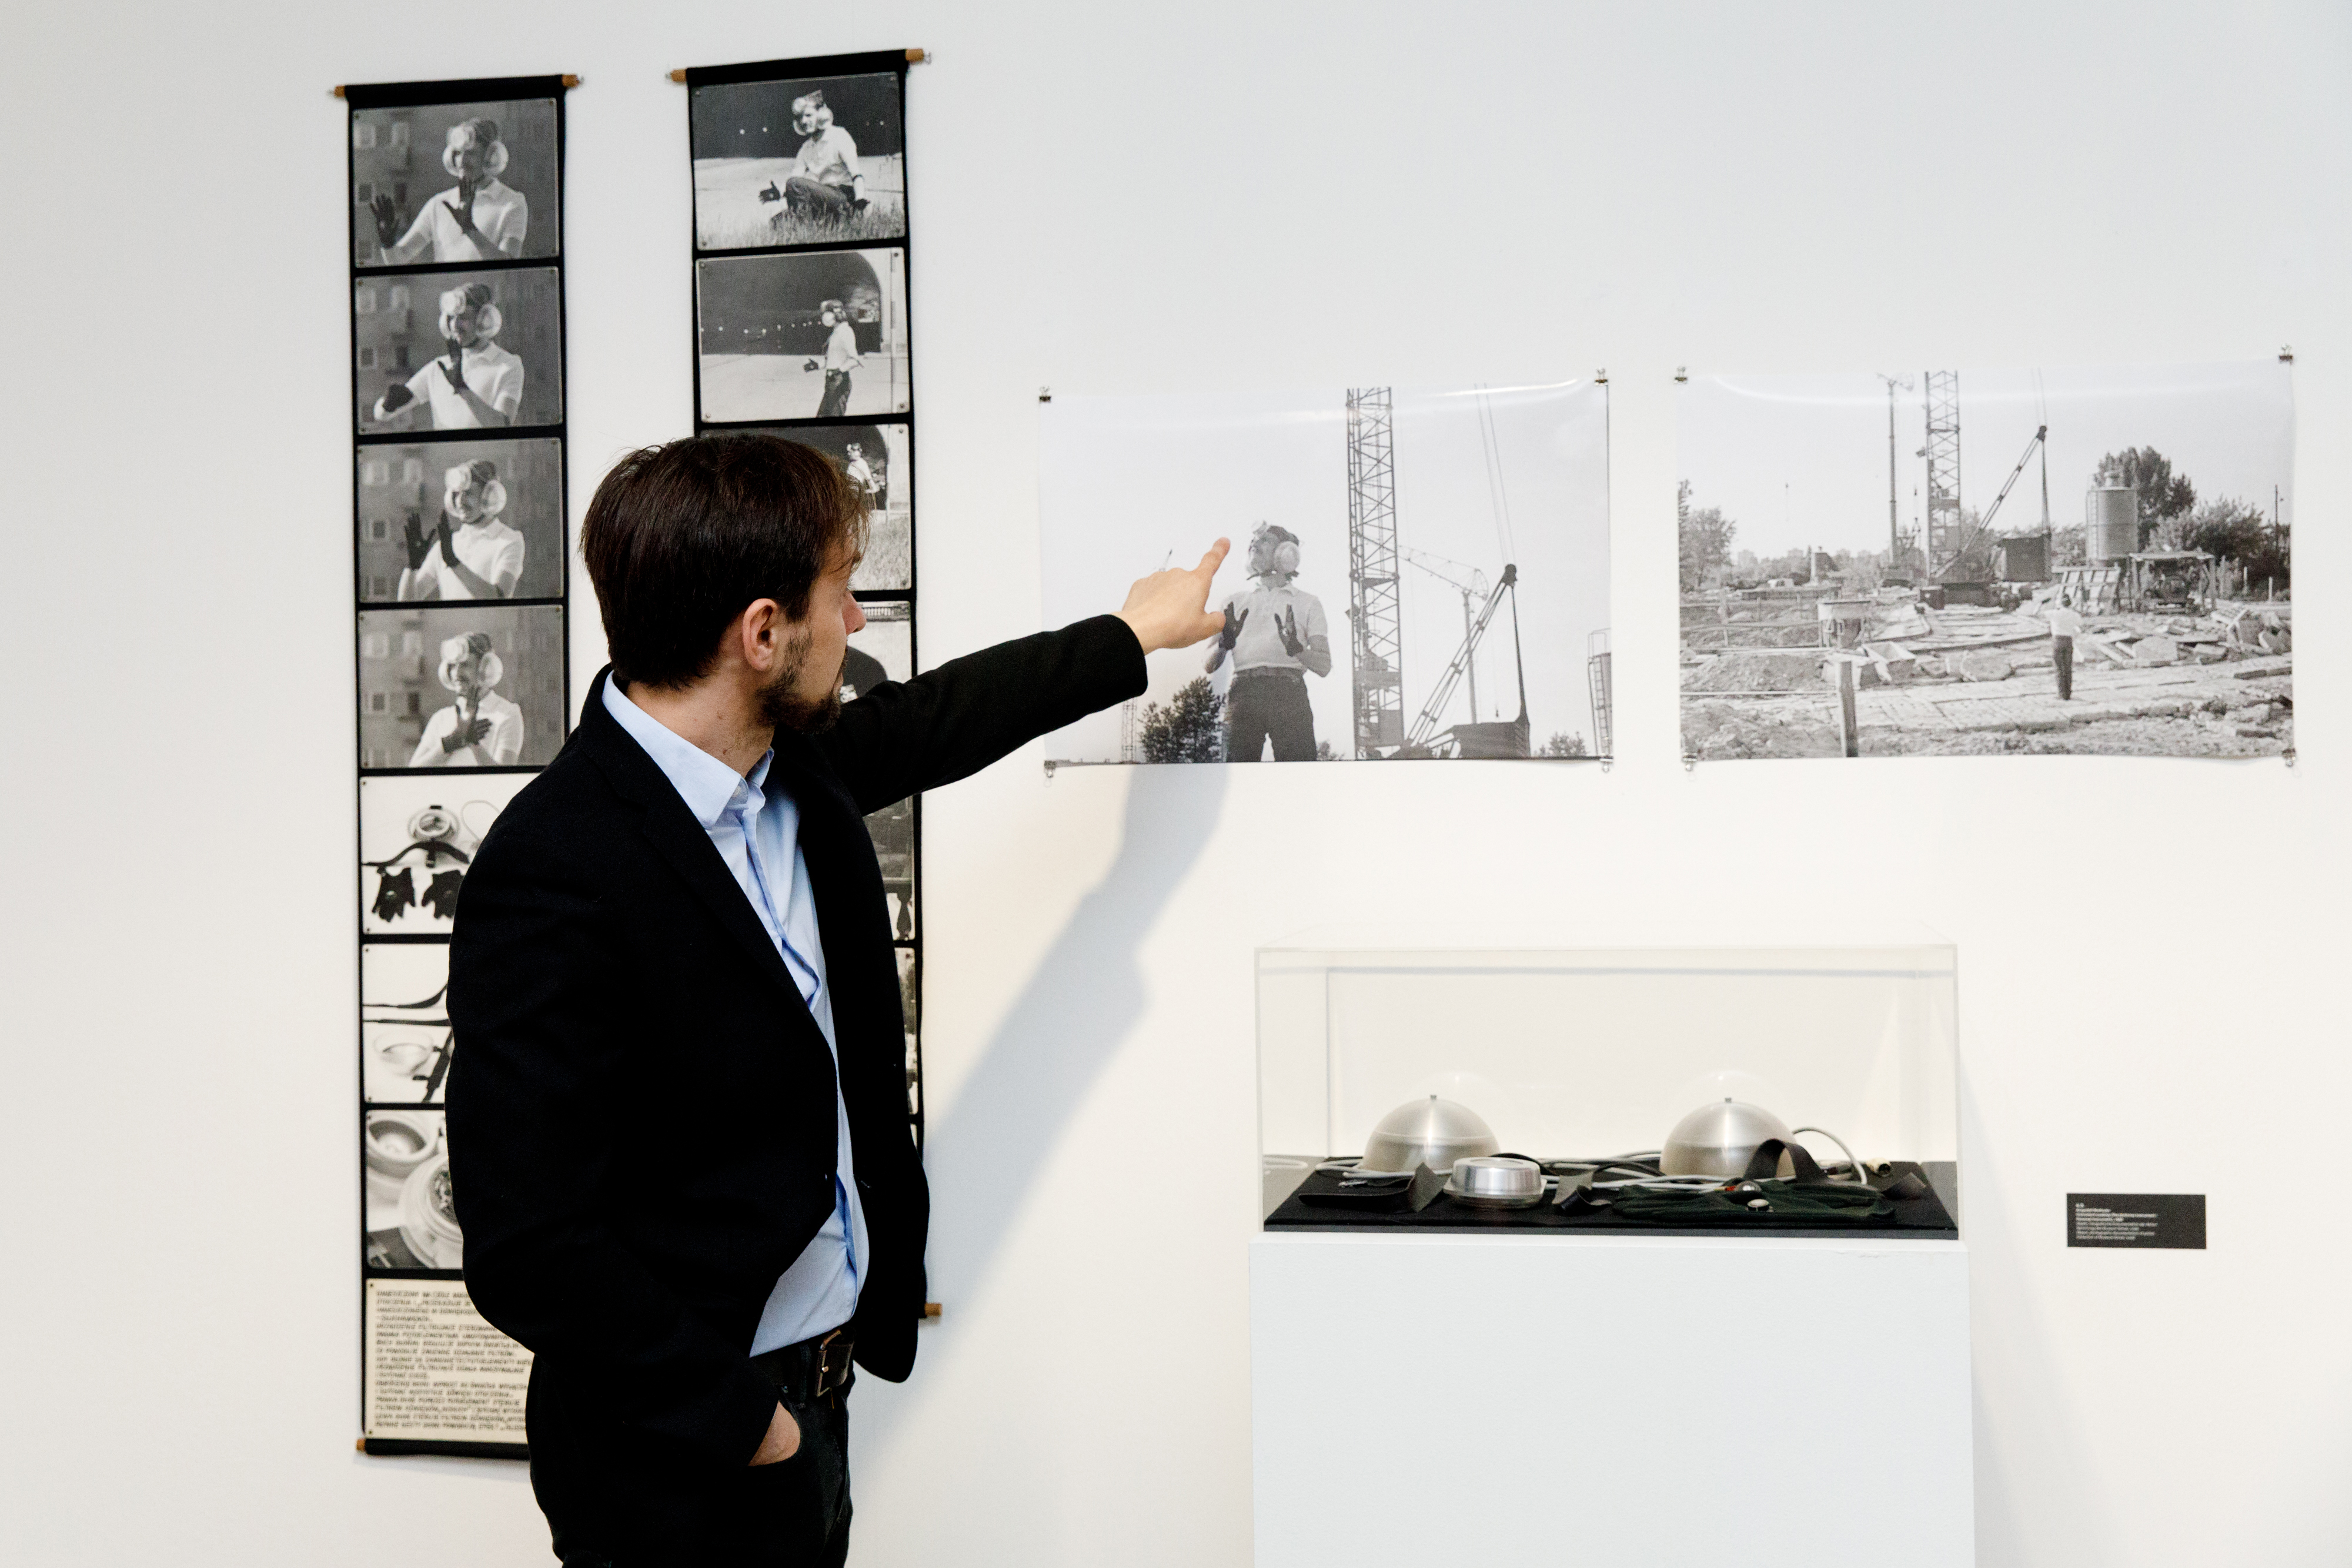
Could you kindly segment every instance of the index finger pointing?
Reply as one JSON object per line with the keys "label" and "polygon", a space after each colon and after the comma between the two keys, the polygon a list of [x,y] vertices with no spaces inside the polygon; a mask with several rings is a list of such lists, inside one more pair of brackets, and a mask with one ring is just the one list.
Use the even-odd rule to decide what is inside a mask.
{"label": "index finger pointing", "polygon": [[1219,538],[1203,556],[1200,564],[1194,570],[1205,580],[1213,578],[1230,550],[1230,540],[1224,538]]}

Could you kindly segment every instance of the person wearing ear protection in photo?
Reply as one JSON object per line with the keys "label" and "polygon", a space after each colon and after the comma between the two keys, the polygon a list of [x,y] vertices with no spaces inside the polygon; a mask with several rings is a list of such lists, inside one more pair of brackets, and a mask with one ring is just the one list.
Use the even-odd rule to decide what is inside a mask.
{"label": "person wearing ear protection in photo", "polygon": [[413,768],[513,766],[520,758],[526,728],[520,706],[491,690],[503,678],[503,666],[488,632],[477,632],[446,639],[441,645],[436,675],[441,685],[457,695],[455,703],[434,713],[408,765]]}
{"label": "person wearing ear protection in photo", "polygon": [[866,498],[868,513],[883,510],[886,481],[870,462],[861,442],[851,441],[845,444],[845,475]]}
{"label": "person wearing ear protection in photo", "polygon": [[441,158],[443,168],[458,181],[456,187],[425,202],[403,235],[393,198],[381,193],[373,197],[369,209],[374,223],[382,265],[405,265],[427,255],[436,263],[491,261],[521,256],[528,225],[527,198],[498,180],[509,160],[496,120],[476,116],[449,127]]}
{"label": "person wearing ear protection in photo", "polygon": [[511,424],[523,394],[525,373],[521,359],[494,343],[503,323],[491,284],[476,280],[441,293],[438,303],[438,327],[446,350],[403,382],[394,382],[373,405],[373,416],[378,423],[392,420],[416,401],[427,403],[436,430],[502,427]]}
{"label": "person wearing ear protection in photo", "polygon": [[839,217],[865,209],[868,204],[863,193],[864,179],[855,141],[847,131],[838,127],[822,89],[814,89],[792,101],[794,128],[803,138],[792,171],[779,185],[772,182],[757,193],[762,203],[782,202],[785,209],[771,217],[771,226],[781,228],[789,217],[807,215]]}
{"label": "person wearing ear protection in photo", "polygon": [[824,379],[816,417],[835,417],[848,413],[852,385],[851,371],[862,365],[855,330],[844,302],[829,298],[821,303],[819,322],[827,331],[826,346],[821,359],[812,358],[804,362],[804,371],[822,371]]}
{"label": "person wearing ear protection in photo", "polygon": [[523,566],[526,547],[522,534],[499,519],[509,498],[492,461],[478,459],[448,468],[445,476],[445,494],[437,525],[428,531],[413,516],[404,528],[406,564],[394,596],[399,601],[439,600],[444,601],[501,599],[512,596]]}
{"label": "person wearing ear protection in photo", "polygon": [[1227,762],[1258,762],[1269,739],[1276,761],[1311,761],[1317,758],[1317,742],[1305,675],[1328,676],[1332,664],[1326,616],[1318,597],[1294,588],[1300,559],[1297,537],[1280,526],[1261,523],[1249,542],[1248,560],[1253,584],[1233,594],[1224,607],[1224,626],[1211,646],[1205,667],[1214,673],[1230,654],[1235,669],[1226,699]]}

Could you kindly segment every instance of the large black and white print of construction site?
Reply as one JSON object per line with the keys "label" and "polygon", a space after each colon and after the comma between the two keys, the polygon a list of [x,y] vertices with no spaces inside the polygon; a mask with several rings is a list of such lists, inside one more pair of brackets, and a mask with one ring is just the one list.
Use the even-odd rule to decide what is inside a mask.
{"label": "large black and white print of construction site", "polygon": [[1685,753],[1691,759],[2032,753],[2238,758],[2293,755],[2293,401],[2289,364],[2265,361],[2179,367],[1694,378],[1682,390],[1678,417],[1681,717]]}
{"label": "large black and white print of construction site", "polygon": [[1202,538],[1222,534],[1234,545],[1210,596],[1224,629],[1203,645],[1152,654],[1145,695],[1046,737],[1051,764],[1608,758],[1611,736],[1608,403],[1604,382],[1430,391],[1373,386],[1297,392],[1138,398],[1056,398],[1042,410],[1041,520],[1045,622],[1060,625],[1119,597],[1137,576],[1196,558]]}

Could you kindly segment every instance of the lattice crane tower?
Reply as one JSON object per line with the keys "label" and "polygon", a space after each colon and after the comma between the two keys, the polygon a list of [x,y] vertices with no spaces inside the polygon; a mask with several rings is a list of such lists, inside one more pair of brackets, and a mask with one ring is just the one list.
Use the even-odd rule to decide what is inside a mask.
{"label": "lattice crane tower", "polygon": [[1966,549],[1960,501],[1960,432],[1958,371],[1925,371],[1927,492],[1926,498],[1926,562],[1927,580],[1937,580],[1958,560]]}
{"label": "lattice crane tower", "polygon": [[1405,738],[1402,693],[1402,641],[1398,539],[1396,525],[1391,390],[1384,388],[1350,389],[1347,393],[1351,635],[1355,750],[1359,759],[1370,759],[1402,746]]}

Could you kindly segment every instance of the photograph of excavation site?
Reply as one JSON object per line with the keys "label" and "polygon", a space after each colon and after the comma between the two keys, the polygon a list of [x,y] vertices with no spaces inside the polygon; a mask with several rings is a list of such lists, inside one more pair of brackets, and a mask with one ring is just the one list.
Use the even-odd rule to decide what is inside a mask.
{"label": "photograph of excavation site", "polygon": [[2293,755],[2292,477],[2294,436],[2291,365],[2279,361],[2149,368],[1691,377],[1678,407],[1681,724],[1688,759],[2077,753],[2231,758]]}

